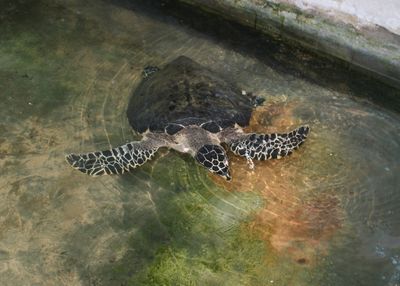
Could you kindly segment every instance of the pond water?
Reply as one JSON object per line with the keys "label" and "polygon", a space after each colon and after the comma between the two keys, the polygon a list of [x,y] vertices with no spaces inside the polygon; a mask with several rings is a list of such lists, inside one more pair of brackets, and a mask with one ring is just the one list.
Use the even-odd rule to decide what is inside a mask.
{"label": "pond water", "polygon": [[[225,38],[217,31],[209,32],[208,23],[190,22],[163,14],[163,7],[154,8],[122,1],[1,1],[0,26],[0,285],[389,285],[400,285],[400,136],[399,91],[380,84],[328,59],[321,59],[296,48],[291,48],[276,40],[245,37],[232,25],[220,27],[230,32]],[[130,93],[139,84],[143,67],[147,65],[161,66],[181,55],[185,55],[229,78],[244,90],[265,98],[265,103],[255,111],[248,130],[261,132],[286,131],[303,124],[311,125],[311,133],[305,144],[290,157],[275,161],[256,162],[254,171],[250,169],[245,160],[230,155],[233,181],[226,182],[210,174],[190,157],[173,151],[161,150],[153,160],[130,174],[92,178],[72,169],[64,160],[64,154],[104,149],[140,138],[129,126],[125,113]]]}

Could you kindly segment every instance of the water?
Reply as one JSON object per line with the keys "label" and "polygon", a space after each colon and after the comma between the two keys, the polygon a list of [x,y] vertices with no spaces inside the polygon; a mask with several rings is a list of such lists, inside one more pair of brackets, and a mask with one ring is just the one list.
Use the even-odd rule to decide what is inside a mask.
{"label": "water", "polygon": [[[241,36],[234,26],[227,25],[232,34],[225,38],[217,31],[209,32],[208,23],[192,21],[191,25],[141,5],[115,1],[2,1],[0,12],[0,115],[0,285],[391,285],[400,285],[400,177],[400,118],[397,91],[374,82],[354,71],[272,40]],[[249,131],[287,131],[306,122],[312,129],[310,137],[301,149],[288,158],[276,161],[256,162],[253,171],[242,158],[230,156],[233,180],[229,183],[209,174],[188,156],[162,149],[155,159],[128,175],[91,178],[71,169],[64,160],[64,154],[104,149],[139,138],[129,127],[125,114],[130,92],[140,83],[142,68],[147,65],[163,65],[181,55],[186,55],[235,81],[242,89],[266,98],[265,104],[254,112]]]}

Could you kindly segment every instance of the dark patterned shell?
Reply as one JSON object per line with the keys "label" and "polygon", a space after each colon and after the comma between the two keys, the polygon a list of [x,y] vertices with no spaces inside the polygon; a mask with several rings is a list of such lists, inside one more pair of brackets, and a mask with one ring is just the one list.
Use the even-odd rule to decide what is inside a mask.
{"label": "dark patterned shell", "polygon": [[234,85],[189,58],[181,56],[165,66],[162,70],[156,72],[148,78],[143,79],[134,92],[130,100],[127,112],[128,120],[133,129],[141,133],[149,129],[153,132],[166,132],[173,134],[180,130],[181,126],[198,125],[212,132],[217,132],[222,128],[232,126],[236,123],[242,127],[248,125],[252,110],[251,100]]}

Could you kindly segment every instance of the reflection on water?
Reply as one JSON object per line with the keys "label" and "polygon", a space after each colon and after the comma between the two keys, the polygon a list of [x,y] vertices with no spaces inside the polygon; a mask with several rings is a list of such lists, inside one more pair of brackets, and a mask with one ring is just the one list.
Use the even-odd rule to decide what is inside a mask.
{"label": "reflection on water", "polygon": [[[105,1],[42,1],[5,2],[0,10],[0,85],[1,89],[0,150],[0,285],[354,285],[398,285],[400,274],[400,200],[399,185],[400,115],[358,98],[370,92],[340,80],[340,74],[349,71],[338,69],[333,73],[318,75],[311,60],[297,50],[298,61],[293,61],[294,69],[302,68],[312,79],[296,74],[284,59],[291,50],[277,43],[270,43],[265,52],[247,53],[220,40],[192,30],[173,19],[135,5],[130,8]],[[161,66],[180,55],[185,55],[234,80],[242,89],[266,98],[264,106],[258,107],[253,116],[249,131],[265,132],[286,131],[307,122],[313,129],[305,145],[290,157],[275,161],[255,162],[255,169],[250,169],[246,160],[230,155],[233,179],[231,184],[209,174],[190,157],[163,149],[153,161],[128,175],[91,178],[74,171],[64,161],[65,153],[108,148],[137,138],[128,125],[125,112],[130,93],[140,81],[142,68],[148,64]],[[337,80],[337,87],[324,82],[325,78]],[[389,89],[380,89],[386,93],[399,93]]]}

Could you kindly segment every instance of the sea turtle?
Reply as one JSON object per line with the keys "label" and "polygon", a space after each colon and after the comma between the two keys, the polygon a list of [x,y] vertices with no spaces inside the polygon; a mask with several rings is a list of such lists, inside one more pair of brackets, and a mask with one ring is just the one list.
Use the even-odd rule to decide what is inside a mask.
{"label": "sea turtle", "polygon": [[93,152],[84,154],[69,154],[65,158],[73,168],[92,176],[96,176],[108,174],[120,174],[130,171],[151,159],[160,147],[168,147],[193,156],[197,162],[213,173],[220,175],[227,180],[231,179],[226,152],[220,143],[225,143],[234,154],[245,157],[249,160],[257,160],[278,159],[289,154],[303,143],[309,132],[309,126],[303,126],[288,133],[278,134],[267,134],[245,133],[241,128],[248,125],[255,102],[254,97],[249,97],[232,83],[187,57],[181,56],[159,69],[155,67],[148,67],[144,69],[142,81],[131,96],[127,112],[128,120],[132,128],[143,136],[142,140],[128,143],[110,150]]}

